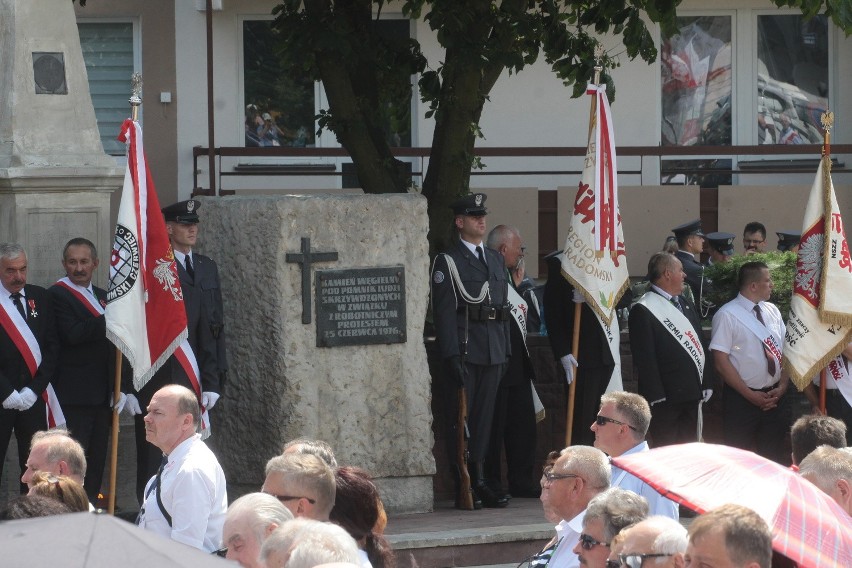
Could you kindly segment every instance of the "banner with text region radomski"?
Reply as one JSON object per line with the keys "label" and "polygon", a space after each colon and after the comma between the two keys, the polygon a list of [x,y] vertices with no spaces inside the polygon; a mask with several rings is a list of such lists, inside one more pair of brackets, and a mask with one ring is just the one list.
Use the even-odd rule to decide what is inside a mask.
{"label": "banner with text region radomski", "polygon": [[629,285],[623,231],[618,205],[617,172],[614,132],[611,113],[604,86],[590,86],[587,92],[593,99],[588,145],[582,178],[574,199],[562,263],[562,273],[583,295],[590,307],[607,323],[611,323],[617,302]]}
{"label": "banner with text region radomski", "polygon": [[852,338],[852,261],[830,174],[830,157],[824,156],[821,160],[806,208],[798,256],[789,317],[787,322],[783,358],[783,365],[800,390],[838,355]]}

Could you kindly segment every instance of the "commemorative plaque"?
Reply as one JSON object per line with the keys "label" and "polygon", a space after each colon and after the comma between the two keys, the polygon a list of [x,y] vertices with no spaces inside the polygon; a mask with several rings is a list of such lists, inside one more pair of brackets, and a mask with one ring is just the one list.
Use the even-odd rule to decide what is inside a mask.
{"label": "commemorative plaque", "polygon": [[317,314],[317,347],[335,347],[339,346],[402,343],[406,341],[405,271],[403,266],[317,271],[315,275]]}

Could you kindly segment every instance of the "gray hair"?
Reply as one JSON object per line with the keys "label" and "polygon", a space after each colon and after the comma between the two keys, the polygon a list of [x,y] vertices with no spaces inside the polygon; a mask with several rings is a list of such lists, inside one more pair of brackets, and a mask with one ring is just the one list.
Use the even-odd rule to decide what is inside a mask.
{"label": "gray hair", "polygon": [[560,456],[567,456],[562,471],[572,470],[578,474],[590,487],[601,490],[607,489],[611,482],[611,469],[609,459],[601,450],[590,446],[577,445],[567,447],[560,452]]}
{"label": "gray hair", "polygon": [[504,225],[498,225],[489,232],[486,242],[486,246],[495,250],[499,250],[500,246],[506,243],[513,237],[516,236],[520,237],[518,230],[512,226]]}
{"label": "gray hair", "polygon": [[648,264],[648,278],[652,283],[656,283],[664,275],[665,271],[674,267],[678,261],[676,256],[667,252],[657,252],[650,257]]}
{"label": "gray hair", "polygon": [[69,471],[73,476],[85,477],[87,466],[84,450],[79,442],[73,438],[67,430],[58,428],[36,432],[31,439],[30,452],[38,445],[46,445],[47,449],[45,458],[48,463],[53,464],[63,461],[68,465]]}
{"label": "gray hair", "polygon": [[276,498],[268,494],[257,492],[247,494],[235,500],[228,508],[225,521],[232,521],[240,519],[245,520],[259,542],[263,542],[266,529],[271,525],[280,526],[285,522],[294,518],[292,513]]}
{"label": "gray hair", "polygon": [[326,442],[322,440],[305,438],[301,437],[288,442],[283,446],[282,453],[312,454],[322,459],[327,465],[333,469],[337,468],[338,464],[331,446]]}
{"label": "gray hair", "polygon": [[273,458],[268,461],[265,470],[266,476],[274,472],[282,474],[285,484],[294,486],[309,493],[311,497],[315,499],[317,511],[320,516],[327,518],[334,505],[336,489],[334,472],[322,459],[312,454],[287,453]]}
{"label": "gray hair", "polygon": [[646,436],[651,420],[651,412],[650,407],[646,399],[638,394],[622,391],[615,391],[604,394],[601,398],[601,406],[607,403],[613,404],[618,412],[622,414],[630,426],[634,427],[636,431],[631,431],[637,442],[641,442]]}
{"label": "gray hair", "polygon": [[824,492],[829,494],[839,479],[844,479],[852,483],[852,454],[827,445],[822,445],[806,456],[799,465],[799,474],[807,478],[815,485]]}
{"label": "gray hair", "polygon": [[344,529],[334,524],[301,518],[285,522],[265,540],[261,550],[261,559],[268,564],[269,557],[275,552],[286,553],[288,557],[286,563],[287,568],[309,568],[326,563],[341,562],[359,564],[357,543]]}
{"label": "gray hair", "polygon": [[631,491],[622,489],[618,487],[613,487],[594,497],[588,504],[583,520],[584,528],[589,521],[597,519],[602,522],[604,529],[604,540],[608,542],[623,529],[646,518],[649,510],[649,505],[645,498]]}
{"label": "gray hair", "polygon": [[[655,539],[652,548],[655,553],[670,554],[685,553],[688,543],[688,536],[687,529],[678,522],[668,517],[658,516],[650,517],[661,530]],[[657,558],[657,564],[666,562],[664,558]]]}
{"label": "gray hair", "polygon": [[17,259],[22,255],[26,255],[25,249],[19,243],[0,243],[0,259],[13,260]]}

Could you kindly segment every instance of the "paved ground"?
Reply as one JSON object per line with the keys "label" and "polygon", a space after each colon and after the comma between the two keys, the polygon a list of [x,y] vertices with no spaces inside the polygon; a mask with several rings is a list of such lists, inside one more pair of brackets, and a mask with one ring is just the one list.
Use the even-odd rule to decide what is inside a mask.
{"label": "paved ground", "polygon": [[465,529],[485,529],[495,527],[506,527],[526,525],[540,525],[544,528],[553,528],[553,524],[547,522],[543,515],[541,503],[538,499],[511,499],[509,506],[503,509],[484,509],[477,511],[463,511],[455,509],[451,501],[437,502],[433,513],[396,515],[389,517],[386,533],[387,536],[409,533],[426,533],[450,531]]}

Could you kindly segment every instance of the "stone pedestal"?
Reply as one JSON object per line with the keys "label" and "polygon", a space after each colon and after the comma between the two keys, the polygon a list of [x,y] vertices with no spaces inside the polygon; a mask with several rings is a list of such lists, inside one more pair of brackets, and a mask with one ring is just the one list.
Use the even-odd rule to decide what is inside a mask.
{"label": "stone pedestal", "polygon": [[[121,186],[123,170],[103,151],[89,92],[72,3],[65,0],[0,0],[0,127],[0,240],[20,242],[28,250],[31,283],[45,285],[53,283],[62,273],[60,261],[62,247],[70,237],[87,237],[106,251],[110,240],[110,193]],[[104,269],[98,278],[99,283],[106,284],[107,275]]]}
{"label": "stone pedestal", "polygon": [[[212,257],[219,265],[223,291],[230,366],[229,383],[221,401],[212,412],[213,435],[209,440],[225,470],[231,498],[262,486],[265,462],[280,452],[284,442],[300,436],[323,439],[333,446],[340,464],[361,466],[375,476],[387,509],[392,512],[431,511],[433,463],[430,400],[430,378],[423,341],[423,325],[428,303],[428,224],[425,199],[415,194],[350,196],[273,196],[202,198],[199,251]],[[317,347],[315,271],[404,266],[406,311],[405,342],[391,344]],[[313,264],[311,277],[312,323],[303,324],[302,268],[286,261],[286,253],[299,253],[303,237],[309,237],[312,251],[337,251],[339,260]]]}

